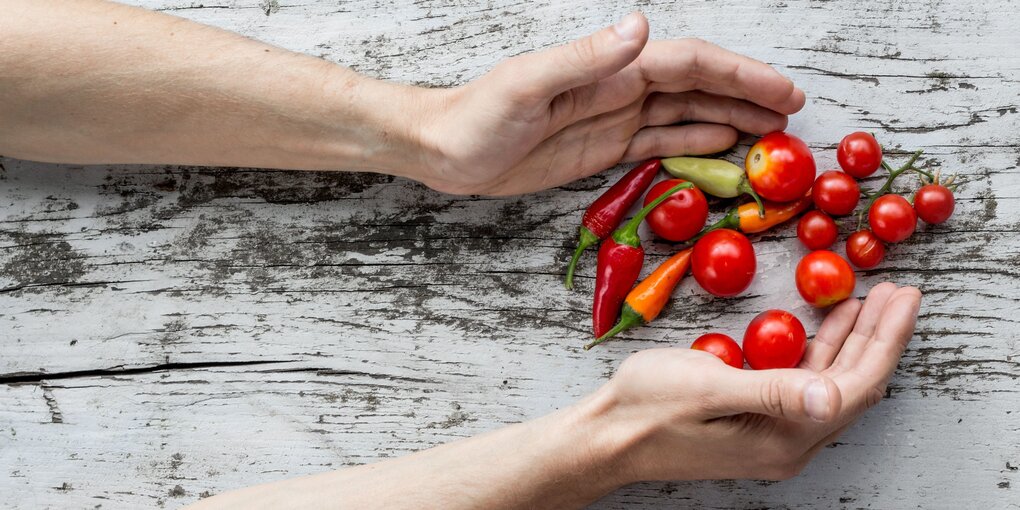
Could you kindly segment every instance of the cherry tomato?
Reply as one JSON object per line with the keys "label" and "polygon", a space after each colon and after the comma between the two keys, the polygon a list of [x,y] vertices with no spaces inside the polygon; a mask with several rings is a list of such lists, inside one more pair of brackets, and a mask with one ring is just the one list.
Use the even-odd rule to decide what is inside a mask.
{"label": "cherry tomato", "polygon": [[816,169],[814,159],[808,146],[801,139],[783,132],[774,132],[765,136],[752,146],[745,160],[745,166],[749,181],[753,189],[761,196],[772,201],[787,202],[796,200],[804,196],[810,188],[815,178]]}
{"label": "cherry tomato", "polygon": [[[696,188],[688,188],[675,193],[658,206],[648,215],[646,219],[652,231],[661,238],[672,241],[685,241],[696,235],[705,225],[708,215],[708,206],[704,194]],[[660,196],[679,184],[687,182],[681,179],[673,179],[660,182],[651,188],[645,197],[644,202],[646,206]]]}
{"label": "cherry tomato", "polygon": [[791,313],[780,310],[767,310],[754,318],[748,326],[743,339],[743,349],[745,358],[751,368],[757,370],[781,368],[793,368],[799,363],[806,349],[806,332],[801,322]]}
{"label": "cherry tomato", "polygon": [[826,250],[819,250],[810,253],[801,259],[796,269],[796,285],[799,292],[807,303],[818,308],[826,307],[847,299],[853,292],[855,285],[855,278],[853,270],[847,262],[836,253]]}
{"label": "cherry tomato", "polygon": [[692,255],[692,272],[699,285],[708,292],[718,297],[729,297],[737,295],[747,289],[750,285],[756,269],[756,261],[753,247],[747,237],[732,229],[718,229],[710,232],[696,242]]}
{"label": "cherry tomato", "polygon": [[917,216],[915,210],[906,199],[899,195],[890,194],[881,196],[873,203],[868,212],[869,224],[873,233],[880,239],[886,242],[893,243],[903,241],[912,235],[916,228]]}
{"label": "cherry tomato", "polygon": [[860,198],[860,188],[856,181],[846,173],[832,170],[823,173],[816,179],[812,188],[812,196],[815,206],[820,210],[832,215],[838,216],[850,214],[856,207]]}
{"label": "cherry tomato", "polygon": [[928,184],[920,188],[917,192],[914,198],[914,208],[918,216],[924,221],[929,224],[939,224],[944,222],[949,219],[953,212],[955,207],[955,199],[952,191],[945,187],[939,184]]}
{"label": "cherry tomato", "polygon": [[869,176],[875,172],[881,164],[882,158],[882,149],[878,142],[871,134],[863,132],[854,132],[844,137],[837,148],[837,159],[840,166],[846,173],[859,179]]}
{"label": "cherry tomato", "polygon": [[835,243],[838,233],[837,227],[834,221],[827,215],[820,211],[810,211],[799,220],[797,228],[797,237],[809,250],[819,250],[829,248]]}
{"label": "cherry tomato", "polygon": [[691,346],[692,349],[708,352],[716,356],[729,365],[739,369],[743,369],[743,355],[739,345],[730,337],[724,334],[718,333],[709,333],[701,336],[695,340]]}
{"label": "cherry tomato", "polygon": [[846,242],[846,252],[849,259],[856,266],[863,269],[869,269],[875,267],[883,260],[885,253],[885,245],[869,230],[861,230],[850,235]]}

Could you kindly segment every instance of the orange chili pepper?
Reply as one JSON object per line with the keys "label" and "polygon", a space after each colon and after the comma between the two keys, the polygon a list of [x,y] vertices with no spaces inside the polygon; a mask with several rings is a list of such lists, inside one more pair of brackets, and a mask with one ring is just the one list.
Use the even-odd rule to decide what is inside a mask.
{"label": "orange chili pepper", "polygon": [[654,320],[662,310],[675,288],[690,268],[690,261],[693,248],[688,248],[674,255],[659,266],[647,277],[631,290],[625,299],[621,312],[619,322],[610,330],[584,347],[587,350],[605,341],[623,331]]}
{"label": "orange chili pepper", "polygon": [[748,234],[762,232],[793,218],[810,207],[812,203],[810,190],[805,196],[795,201],[779,203],[768,201],[764,201],[764,216],[759,216],[759,209],[756,204],[750,202],[731,209],[721,220],[707,227],[697,236],[690,241],[692,242],[711,231],[724,228],[732,229]]}

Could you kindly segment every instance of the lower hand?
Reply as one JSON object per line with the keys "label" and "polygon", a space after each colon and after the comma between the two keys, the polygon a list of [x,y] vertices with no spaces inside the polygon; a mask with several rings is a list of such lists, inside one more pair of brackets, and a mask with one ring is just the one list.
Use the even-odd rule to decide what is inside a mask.
{"label": "lower hand", "polygon": [[425,149],[419,181],[444,192],[500,195],[524,193],[561,185],[593,174],[618,163],[662,156],[716,153],[736,144],[738,131],[761,134],[786,128],[788,116],[802,109],[806,97],[793,83],[768,65],[695,39],[648,42],[648,23],[640,13],[632,13],[615,26],[570,44],[507,60],[476,81],[455,89],[422,91],[418,101],[427,113],[418,122],[419,141]]}
{"label": "lower hand", "polygon": [[599,423],[593,427],[591,444],[602,445],[600,452],[609,456],[620,485],[640,480],[749,478],[756,479],[786,479],[800,472],[819,450],[836,439],[862,413],[879,402],[913,332],[921,297],[918,289],[883,283],[873,288],[863,304],[853,298],[834,308],[810,343],[798,369],[754,371],[733,369],[709,353],[685,349],[658,349],[639,352],[625,361],[611,381],[580,407]]}

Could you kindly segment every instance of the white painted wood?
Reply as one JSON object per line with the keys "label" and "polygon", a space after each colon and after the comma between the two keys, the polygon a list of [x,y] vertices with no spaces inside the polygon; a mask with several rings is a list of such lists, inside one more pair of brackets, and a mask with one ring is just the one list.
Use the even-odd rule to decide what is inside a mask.
{"label": "white painted wood", "polygon": [[[735,333],[759,310],[782,303],[815,330],[821,317],[798,300],[791,269],[801,253],[789,226],[757,240],[760,275],[746,297],[725,301],[708,299],[688,280],[659,321],[593,353],[579,350],[587,331],[593,257],[584,258],[578,292],[564,292],[558,282],[583,209],[622,169],[537,195],[499,199],[443,196],[406,181],[375,176],[169,167],[71,167],[0,160],[0,378],[0,460],[2,507],[29,508],[180,506],[206,493],[398,455],[536,416],[567,404],[599,385],[630,352],[652,346],[687,345],[692,335],[710,328]],[[790,127],[813,146],[822,167],[834,167],[834,145],[847,131],[871,129],[896,153],[923,147],[948,172],[967,176],[954,219],[893,248],[886,263],[860,276],[859,294],[882,279],[919,286],[926,294],[919,327],[886,399],[796,479],[784,483],[730,482],[633,485],[606,498],[598,508],[719,507],[1017,508],[1020,458],[1020,329],[1015,311],[1020,303],[1020,63],[1017,1],[734,2],[641,2],[656,38],[699,36],[772,63],[794,78],[811,99]],[[394,5],[374,0],[297,3],[228,0],[213,6],[178,0],[142,0],[135,2],[354,67],[371,76],[436,86],[457,84],[479,75],[502,58],[565,41],[612,22],[635,6],[577,2]],[[669,245],[647,243],[653,259],[669,255]]]}

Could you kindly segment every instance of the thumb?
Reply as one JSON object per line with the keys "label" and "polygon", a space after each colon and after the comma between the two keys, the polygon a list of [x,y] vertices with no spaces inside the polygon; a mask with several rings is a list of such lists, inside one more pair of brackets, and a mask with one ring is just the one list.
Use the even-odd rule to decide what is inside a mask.
{"label": "thumb", "polygon": [[640,54],[648,39],[649,28],[646,18],[639,12],[634,12],[621,19],[617,24],[571,43],[540,52],[523,55],[509,61],[508,77],[523,87],[523,91],[530,95],[550,98],[572,88],[595,82],[624,68]]}
{"label": "thumb", "polygon": [[756,370],[730,371],[712,407],[720,416],[747,413],[761,414],[793,421],[829,422],[836,417],[841,407],[841,394],[839,388],[831,378],[809,370],[799,369]]}

